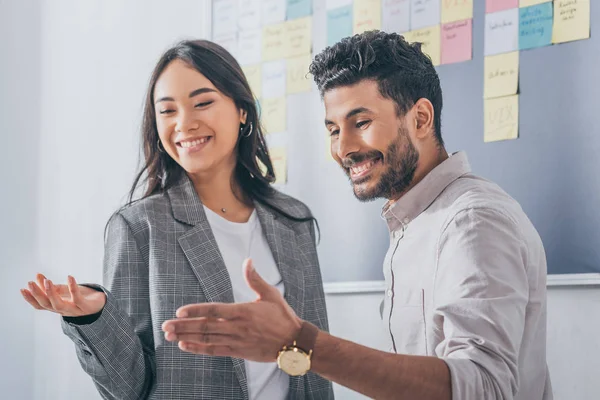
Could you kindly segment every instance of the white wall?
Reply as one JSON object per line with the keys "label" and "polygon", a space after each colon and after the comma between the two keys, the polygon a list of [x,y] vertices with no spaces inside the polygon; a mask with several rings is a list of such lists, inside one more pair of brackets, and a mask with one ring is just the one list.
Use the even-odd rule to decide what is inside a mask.
{"label": "white wall", "polygon": [[[4,151],[0,160],[3,188],[0,203],[0,251],[2,262],[0,302],[7,321],[2,333],[2,356],[0,360],[0,392],[5,399],[88,399],[99,398],[90,380],[79,367],[71,343],[60,331],[58,318],[50,314],[34,313],[21,300],[18,290],[38,269],[59,282],[71,273],[81,280],[98,281],[101,275],[102,233],[107,217],[122,202],[131,182],[138,158],[138,129],[145,86],[154,63],[166,46],[184,37],[208,37],[209,20],[203,0],[162,1],[158,0],[52,0],[0,0],[0,132]],[[557,400],[579,400],[596,399],[600,393],[600,380],[593,377],[600,369],[600,313],[600,288],[551,288],[549,292],[548,357]],[[336,294],[327,297],[332,333],[374,347],[382,347],[379,317],[380,294]],[[335,387],[339,399],[362,398],[346,389]]]}
{"label": "white wall", "polygon": [[0,179],[1,185],[0,206],[0,263],[2,274],[0,280],[0,312],[4,319],[0,345],[0,397],[7,398],[6,394],[10,393],[12,399],[32,399],[34,376],[32,369],[34,356],[33,314],[18,292],[32,276],[36,263],[35,250],[37,246],[36,221],[37,217],[36,196],[38,192],[40,105],[40,32],[39,28],[40,14],[39,2],[35,0],[0,1]]}

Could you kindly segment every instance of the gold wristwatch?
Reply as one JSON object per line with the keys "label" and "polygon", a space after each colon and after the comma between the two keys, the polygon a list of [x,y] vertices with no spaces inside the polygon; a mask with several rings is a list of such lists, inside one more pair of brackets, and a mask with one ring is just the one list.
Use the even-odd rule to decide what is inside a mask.
{"label": "gold wristwatch", "polygon": [[309,322],[304,321],[297,338],[291,346],[285,346],[278,352],[277,363],[279,368],[290,376],[304,376],[311,368],[311,359],[318,332],[318,328]]}

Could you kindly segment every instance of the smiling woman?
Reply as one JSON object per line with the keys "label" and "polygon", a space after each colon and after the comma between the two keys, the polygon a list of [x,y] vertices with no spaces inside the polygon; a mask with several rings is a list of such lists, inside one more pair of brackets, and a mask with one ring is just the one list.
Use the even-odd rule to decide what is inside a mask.
{"label": "smiling woman", "polygon": [[[55,285],[41,273],[21,293],[35,309],[52,311],[63,316],[63,331],[74,341],[80,362],[105,399],[171,398],[258,399],[313,398],[328,399],[333,397],[331,383],[311,373],[300,376],[288,376],[273,362],[260,363],[228,357],[189,355],[181,351],[177,341],[166,340],[161,328],[162,323],[174,317],[178,308],[199,303],[245,303],[257,300],[257,291],[246,283],[241,266],[250,257],[256,269],[271,289],[282,294],[295,315],[323,330],[328,329],[324,295],[315,242],[315,219],[304,204],[272,188],[274,174],[250,87],[239,65],[225,49],[209,41],[184,41],[168,50],[160,59],[152,75],[145,102],[142,136],[144,163],[132,186],[128,203],[114,214],[107,225],[104,268],[104,285],[78,285],[72,276],[65,285]],[[290,342],[273,351],[272,361],[283,346],[290,346],[299,332],[290,332]],[[134,200],[135,192],[143,186],[144,196]],[[202,332],[189,331],[187,336],[202,337]]]}

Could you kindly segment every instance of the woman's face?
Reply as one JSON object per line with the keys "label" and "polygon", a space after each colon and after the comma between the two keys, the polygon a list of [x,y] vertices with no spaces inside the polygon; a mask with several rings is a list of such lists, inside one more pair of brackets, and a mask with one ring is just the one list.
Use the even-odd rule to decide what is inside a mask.
{"label": "woman's face", "polygon": [[157,128],[162,147],[188,174],[195,175],[216,174],[226,169],[233,171],[236,161],[235,149],[240,129],[240,124],[245,122],[246,114],[237,108],[233,100],[223,94],[203,75],[181,60],[174,60],[165,69],[159,77],[154,88],[154,97]]}

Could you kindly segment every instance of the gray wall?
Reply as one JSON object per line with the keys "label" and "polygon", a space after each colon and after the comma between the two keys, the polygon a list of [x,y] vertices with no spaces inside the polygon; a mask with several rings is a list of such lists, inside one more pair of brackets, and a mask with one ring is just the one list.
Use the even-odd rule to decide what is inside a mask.
{"label": "gray wall", "polygon": [[19,290],[31,277],[38,261],[35,250],[38,242],[36,227],[38,213],[36,199],[38,189],[40,122],[40,3],[35,0],[4,1],[0,2],[0,131],[2,154],[0,158],[0,181],[2,185],[0,201],[0,247],[2,275],[0,279],[0,312],[5,319],[1,336],[2,348],[0,360],[0,394],[10,393],[13,399],[31,399],[33,394],[34,328],[34,316],[22,299]]}

